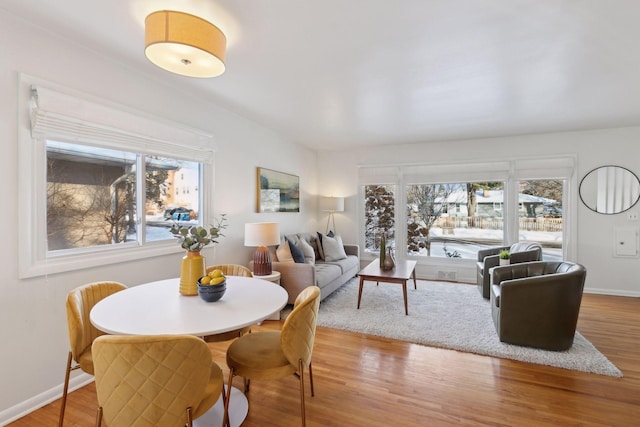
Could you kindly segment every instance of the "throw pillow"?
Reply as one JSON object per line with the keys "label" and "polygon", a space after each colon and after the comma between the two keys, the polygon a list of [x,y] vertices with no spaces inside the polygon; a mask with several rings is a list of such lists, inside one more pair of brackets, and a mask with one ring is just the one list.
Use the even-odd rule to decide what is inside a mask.
{"label": "throw pillow", "polygon": [[312,237],[310,243],[310,244],[314,251],[314,259],[317,260],[321,260],[320,252],[318,248],[320,245],[319,241],[317,237]]}
{"label": "throw pillow", "polygon": [[322,244],[324,253],[324,257],[325,261],[336,261],[347,258],[343,245],[342,238],[338,235],[334,237],[325,236],[322,237]]}
{"label": "throw pillow", "polygon": [[322,233],[318,232],[317,233],[318,238],[317,242],[318,252],[319,258],[316,259],[324,259],[324,255],[322,237],[323,237]]}
{"label": "throw pillow", "polygon": [[299,248],[292,242],[289,239],[285,238],[289,245],[291,255],[295,263],[305,263],[305,256],[302,250]]}
{"label": "throw pillow", "polygon": [[300,238],[296,244],[297,248],[301,250],[304,256],[304,263],[315,264],[315,252],[311,245],[303,238]]}
{"label": "throw pillow", "polygon": [[279,246],[276,250],[276,254],[279,262],[283,262],[292,263],[294,262],[288,241],[283,237]]}

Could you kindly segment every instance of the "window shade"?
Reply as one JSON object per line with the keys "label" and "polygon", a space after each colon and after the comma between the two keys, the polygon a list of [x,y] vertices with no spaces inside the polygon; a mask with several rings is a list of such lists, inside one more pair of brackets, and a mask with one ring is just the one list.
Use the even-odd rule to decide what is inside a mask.
{"label": "window shade", "polygon": [[92,145],[100,145],[122,150],[192,159],[204,162],[213,162],[213,137],[203,132],[173,123],[148,117],[128,111],[123,107],[111,106],[66,94],[48,88],[32,85],[31,90],[30,115],[32,137],[60,138],[70,142],[80,142]]}

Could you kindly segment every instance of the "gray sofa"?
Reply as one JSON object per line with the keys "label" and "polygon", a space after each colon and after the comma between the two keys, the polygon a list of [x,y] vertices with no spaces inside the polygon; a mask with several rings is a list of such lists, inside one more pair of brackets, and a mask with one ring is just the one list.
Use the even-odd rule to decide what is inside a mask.
{"label": "gray sofa", "polygon": [[[308,286],[315,285],[321,289],[321,301],[356,275],[360,269],[359,246],[352,244],[343,244],[347,258],[335,261],[326,261],[321,258],[321,253],[318,249],[318,236],[314,233],[299,233],[286,235],[287,239],[295,244],[300,239],[305,239],[311,246],[316,254],[315,264],[306,263],[284,262],[279,261],[276,252],[276,247],[269,247],[272,264],[272,269],[281,273],[280,283],[287,291],[289,296],[288,303],[293,304],[299,293]],[[252,261],[249,266],[253,270]]]}

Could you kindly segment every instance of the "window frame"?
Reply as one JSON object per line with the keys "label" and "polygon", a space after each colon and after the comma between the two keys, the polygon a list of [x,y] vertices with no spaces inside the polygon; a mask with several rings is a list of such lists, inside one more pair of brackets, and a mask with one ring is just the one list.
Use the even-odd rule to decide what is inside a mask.
{"label": "window frame", "polygon": [[[47,220],[46,216],[47,194],[47,139],[122,150],[138,154],[138,173],[144,176],[144,155],[156,155],[197,162],[202,165],[198,188],[203,189],[199,195],[202,212],[198,222],[204,224],[213,223],[214,165],[214,150],[211,136],[199,131],[136,111],[121,105],[107,103],[103,100],[26,75],[20,75],[19,81],[18,144],[18,225],[21,237],[18,242],[19,258],[18,278],[29,278],[175,253],[184,251],[171,239],[147,242],[145,231],[140,229],[140,219],[137,224],[140,234],[137,242],[47,252]],[[37,96],[46,95],[48,111],[38,113],[53,115],[57,125],[36,129],[34,114],[34,87],[38,91]],[[139,181],[136,201],[140,214],[144,213],[144,193],[140,189]],[[69,102],[80,112],[76,113],[64,103]],[[116,125],[124,122],[122,128]]]}
{"label": "window frame", "polygon": [[[577,157],[574,153],[565,155],[550,157],[542,156],[489,160],[482,162],[468,162],[423,164],[375,165],[359,165],[358,180],[358,242],[364,248],[364,217],[365,213],[364,194],[364,187],[368,185],[381,184],[396,185],[398,190],[395,196],[395,221],[396,247],[406,248],[407,222],[404,208],[399,210],[398,206],[406,207],[406,197],[405,190],[407,185],[420,184],[501,181],[505,182],[503,212],[504,223],[503,242],[508,245],[519,240],[518,219],[518,181],[540,179],[557,179],[566,181],[563,192],[563,217],[567,223],[563,230],[563,259],[573,260],[577,258],[577,246],[575,237],[577,233],[577,166]],[[462,269],[472,269],[475,265],[476,260],[441,257],[410,256],[403,251],[396,250],[396,256],[400,259],[412,259],[418,261],[419,265],[434,267],[453,265]],[[361,255],[364,261],[375,259],[375,255],[363,251]]]}

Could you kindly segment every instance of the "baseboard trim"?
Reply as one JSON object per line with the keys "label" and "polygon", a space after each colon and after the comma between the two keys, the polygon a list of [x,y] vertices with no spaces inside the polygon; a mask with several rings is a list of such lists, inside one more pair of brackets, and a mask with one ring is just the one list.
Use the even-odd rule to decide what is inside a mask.
{"label": "baseboard trim", "polygon": [[[52,402],[61,398],[62,394],[62,384],[45,391],[12,407],[0,412],[0,426],[4,426]],[[69,386],[69,393],[82,387],[94,381],[94,377],[84,372],[70,379]]]}
{"label": "baseboard trim", "polygon": [[608,295],[612,296],[633,297],[640,297],[640,292],[636,291],[627,291],[612,289],[590,288],[585,288],[583,293],[593,294]]}

